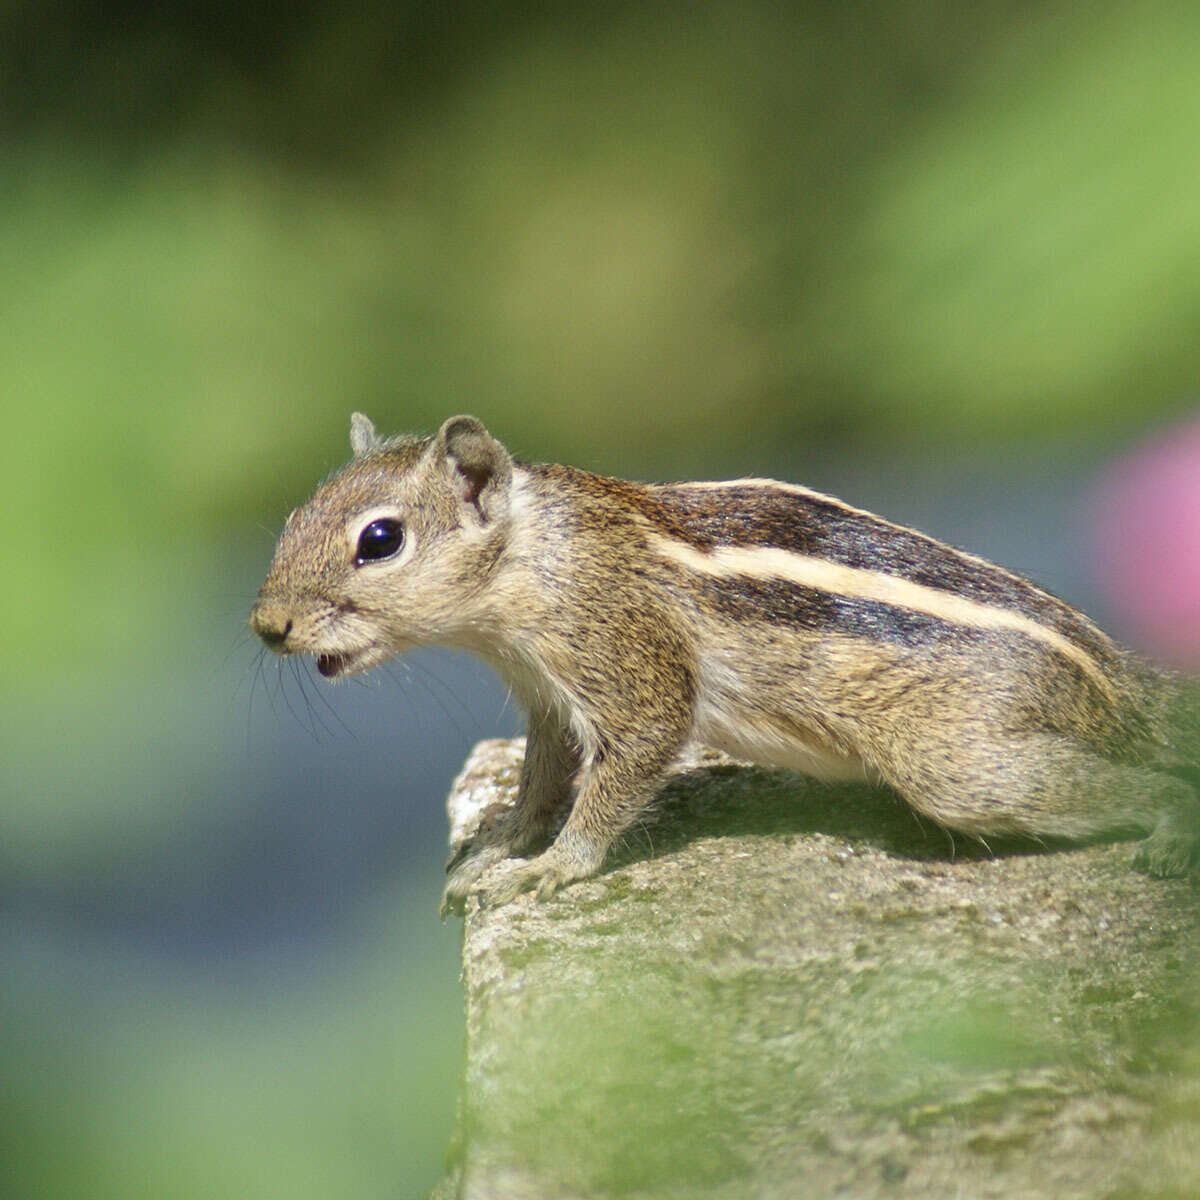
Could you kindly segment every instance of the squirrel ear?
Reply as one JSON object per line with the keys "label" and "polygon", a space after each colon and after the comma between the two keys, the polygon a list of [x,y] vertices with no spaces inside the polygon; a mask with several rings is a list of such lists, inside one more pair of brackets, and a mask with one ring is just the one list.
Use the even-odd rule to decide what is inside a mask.
{"label": "squirrel ear", "polygon": [[473,504],[481,521],[488,522],[503,514],[507,506],[508,490],[512,475],[512,459],[503,445],[491,436],[479,421],[469,416],[457,416],[446,421],[438,432],[435,442],[437,453],[447,464],[451,483],[462,504]]}
{"label": "squirrel ear", "polygon": [[360,412],[354,412],[351,417],[350,430],[350,444],[355,457],[360,457],[378,448],[382,443],[371,420]]}

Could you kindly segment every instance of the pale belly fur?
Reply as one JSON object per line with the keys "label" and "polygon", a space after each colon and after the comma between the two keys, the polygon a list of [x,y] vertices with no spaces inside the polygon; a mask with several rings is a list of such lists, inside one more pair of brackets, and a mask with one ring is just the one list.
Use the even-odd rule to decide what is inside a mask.
{"label": "pale belly fur", "polygon": [[786,768],[825,782],[871,781],[874,777],[859,757],[840,754],[814,738],[802,738],[774,727],[768,722],[724,709],[717,709],[703,703],[698,708],[694,730],[694,739],[742,760]]}

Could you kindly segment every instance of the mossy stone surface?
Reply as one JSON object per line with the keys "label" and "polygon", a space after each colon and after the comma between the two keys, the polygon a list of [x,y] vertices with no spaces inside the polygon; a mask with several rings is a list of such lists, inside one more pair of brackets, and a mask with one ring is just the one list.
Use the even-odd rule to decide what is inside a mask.
{"label": "mossy stone surface", "polygon": [[[1067,850],[972,844],[919,821],[886,791],[827,786],[698,752],[600,875],[539,904],[531,895],[492,912],[467,905],[463,952],[467,1034],[459,1135],[439,1198],[790,1198],[800,1195],[870,1197],[1144,1197],[1200,1194],[1199,889],[1195,880],[1154,881],[1131,872],[1127,844]],[[512,799],[520,742],[488,742],[477,748],[450,796],[453,837],[467,836],[475,813]]]}

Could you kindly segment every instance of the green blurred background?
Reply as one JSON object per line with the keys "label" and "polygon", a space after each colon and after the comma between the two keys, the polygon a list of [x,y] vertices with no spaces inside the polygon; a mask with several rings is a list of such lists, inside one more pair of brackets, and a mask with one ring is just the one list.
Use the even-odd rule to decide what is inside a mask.
{"label": "green blurred background", "polygon": [[434,1181],[449,1136],[459,1048],[455,934],[435,922],[447,782],[474,737],[520,727],[496,682],[451,656],[422,657],[373,684],[318,692],[316,681],[260,661],[242,626],[283,515],[346,454],[347,413],[361,407],[385,430],[431,430],[450,412],[474,411],[517,453],[637,477],[778,472],[841,491],[1037,573],[1076,600],[1090,600],[1084,550],[1064,550],[1093,471],[1149,430],[1190,411],[1200,375],[1200,6],[1165,3],[638,4],[296,3],[285,10],[190,0],[164,5],[9,2],[0,11],[0,326],[7,435],[0,446],[3,533],[0,866],[0,1123],[11,1196],[417,1196]]}

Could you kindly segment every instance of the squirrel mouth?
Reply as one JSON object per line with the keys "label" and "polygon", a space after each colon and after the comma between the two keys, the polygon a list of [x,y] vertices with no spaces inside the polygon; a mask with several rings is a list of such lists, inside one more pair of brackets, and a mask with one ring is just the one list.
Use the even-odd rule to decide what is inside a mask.
{"label": "squirrel mouth", "polygon": [[359,674],[386,660],[392,655],[386,652],[382,653],[374,646],[340,652],[329,652],[321,653],[316,656],[316,665],[320,674],[327,679],[334,679],[346,676]]}
{"label": "squirrel mouth", "polygon": [[331,680],[347,676],[358,675],[388,660],[398,651],[395,647],[386,647],[375,645],[369,645],[338,652],[332,651],[315,654],[316,666],[321,676]]}
{"label": "squirrel mouth", "polygon": [[317,667],[319,672],[323,677],[332,679],[343,673],[349,664],[349,656],[338,654],[322,654],[317,657]]}

